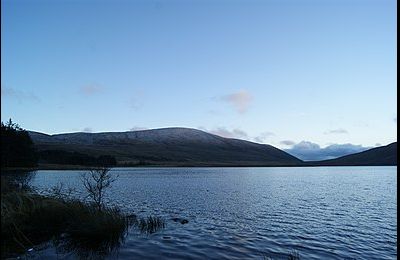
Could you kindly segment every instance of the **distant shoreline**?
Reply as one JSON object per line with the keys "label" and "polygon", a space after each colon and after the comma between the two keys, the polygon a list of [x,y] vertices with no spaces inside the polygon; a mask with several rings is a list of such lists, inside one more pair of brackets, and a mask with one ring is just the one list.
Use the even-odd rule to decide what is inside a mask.
{"label": "distant shoreline", "polygon": [[[293,167],[297,167],[301,168],[306,167],[347,167],[351,166],[356,167],[365,166],[363,167],[378,166],[397,166],[398,165],[384,165],[386,164],[378,165],[366,165],[368,164],[362,165],[321,165],[305,164],[303,165],[154,165],[122,166],[114,166],[109,168],[210,168],[208,167],[215,168],[246,168],[246,167],[250,168],[254,167],[261,168],[272,168],[277,167],[282,168]],[[89,170],[97,167],[82,166],[78,165],[42,165],[33,168],[21,167],[2,167],[0,171],[8,171],[21,170],[26,171],[49,170]]]}

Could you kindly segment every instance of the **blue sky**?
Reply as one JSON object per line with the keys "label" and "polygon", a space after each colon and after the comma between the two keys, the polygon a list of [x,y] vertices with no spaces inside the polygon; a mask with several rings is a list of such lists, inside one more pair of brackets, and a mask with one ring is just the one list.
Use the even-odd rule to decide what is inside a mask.
{"label": "blue sky", "polygon": [[1,119],[11,118],[25,128],[50,134],[79,131],[124,131],[135,129],[177,126],[197,128],[222,135],[266,143],[285,149],[301,145],[317,145],[321,148],[335,144],[350,144],[360,147],[371,147],[396,141],[397,121],[397,53],[396,2],[384,0],[368,1],[328,1],[122,1],[71,0],[67,1],[35,1],[3,0],[1,12]]}

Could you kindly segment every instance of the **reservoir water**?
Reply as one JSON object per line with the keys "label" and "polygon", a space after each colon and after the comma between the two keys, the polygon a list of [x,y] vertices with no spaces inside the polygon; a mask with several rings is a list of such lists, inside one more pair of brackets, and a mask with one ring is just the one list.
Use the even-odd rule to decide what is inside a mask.
{"label": "reservoir water", "polygon": [[[288,259],[290,252],[297,252],[301,259],[397,259],[397,167],[306,167],[244,168],[115,168],[111,170],[113,175],[118,176],[107,194],[107,205],[117,205],[124,211],[145,217],[151,215],[163,217],[166,222],[166,228],[152,234],[141,234],[133,230],[129,232],[123,244],[116,253],[105,257],[112,259]],[[45,190],[61,182],[67,187],[72,187],[77,189],[73,196],[84,197],[83,188],[80,177],[84,171],[40,170],[33,176],[32,185],[38,190]],[[61,254],[50,247],[40,252],[40,258],[76,259],[73,252]],[[172,219],[183,218],[189,221],[186,225]]]}

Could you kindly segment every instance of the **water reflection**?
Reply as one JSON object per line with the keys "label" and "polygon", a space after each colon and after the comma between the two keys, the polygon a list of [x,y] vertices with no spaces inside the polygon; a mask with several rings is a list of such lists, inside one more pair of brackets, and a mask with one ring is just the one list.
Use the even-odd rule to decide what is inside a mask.
{"label": "water reflection", "polygon": [[72,253],[75,256],[80,259],[104,259],[106,256],[115,255],[117,254],[120,247],[123,242],[124,238],[116,240],[108,239],[103,240],[87,241],[83,241],[80,239],[64,237],[53,240],[53,245],[55,246],[57,254],[60,255],[67,255]]}
{"label": "water reflection", "polygon": [[116,236],[100,234],[98,237],[92,237],[92,239],[87,239],[87,237],[71,236],[63,233],[59,238],[53,240],[53,244],[55,247],[58,254],[66,255],[72,253],[80,259],[103,259],[118,255],[119,249],[123,243],[129,232],[132,233],[138,232],[147,235],[155,233],[165,228],[165,221],[161,218],[152,216],[145,218],[139,218],[133,214],[125,217],[126,227],[125,231]]}

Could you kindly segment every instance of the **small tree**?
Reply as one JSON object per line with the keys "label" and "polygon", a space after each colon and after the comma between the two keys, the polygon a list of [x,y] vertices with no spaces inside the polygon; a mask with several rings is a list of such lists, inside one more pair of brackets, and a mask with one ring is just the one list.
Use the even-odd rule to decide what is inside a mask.
{"label": "small tree", "polygon": [[90,170],[90,172],[83,175],[82,180],[85,188],[88,193],[88,196],[92,199],[98,210],[102,210],[104,203],[104,196],[106,189],[110,187],[115,180],[115,178],[109,173],[110,169],[106,167],[101,167],[103,168],[98,168]]}
{"label": "small tree", "polygon": [[0,134],[1,136],[1,167],[33,167],[37,166],[38,157],[35,149],[34,144],[28,132],[15,123],[10,119],[5,123],[1,122]]}

